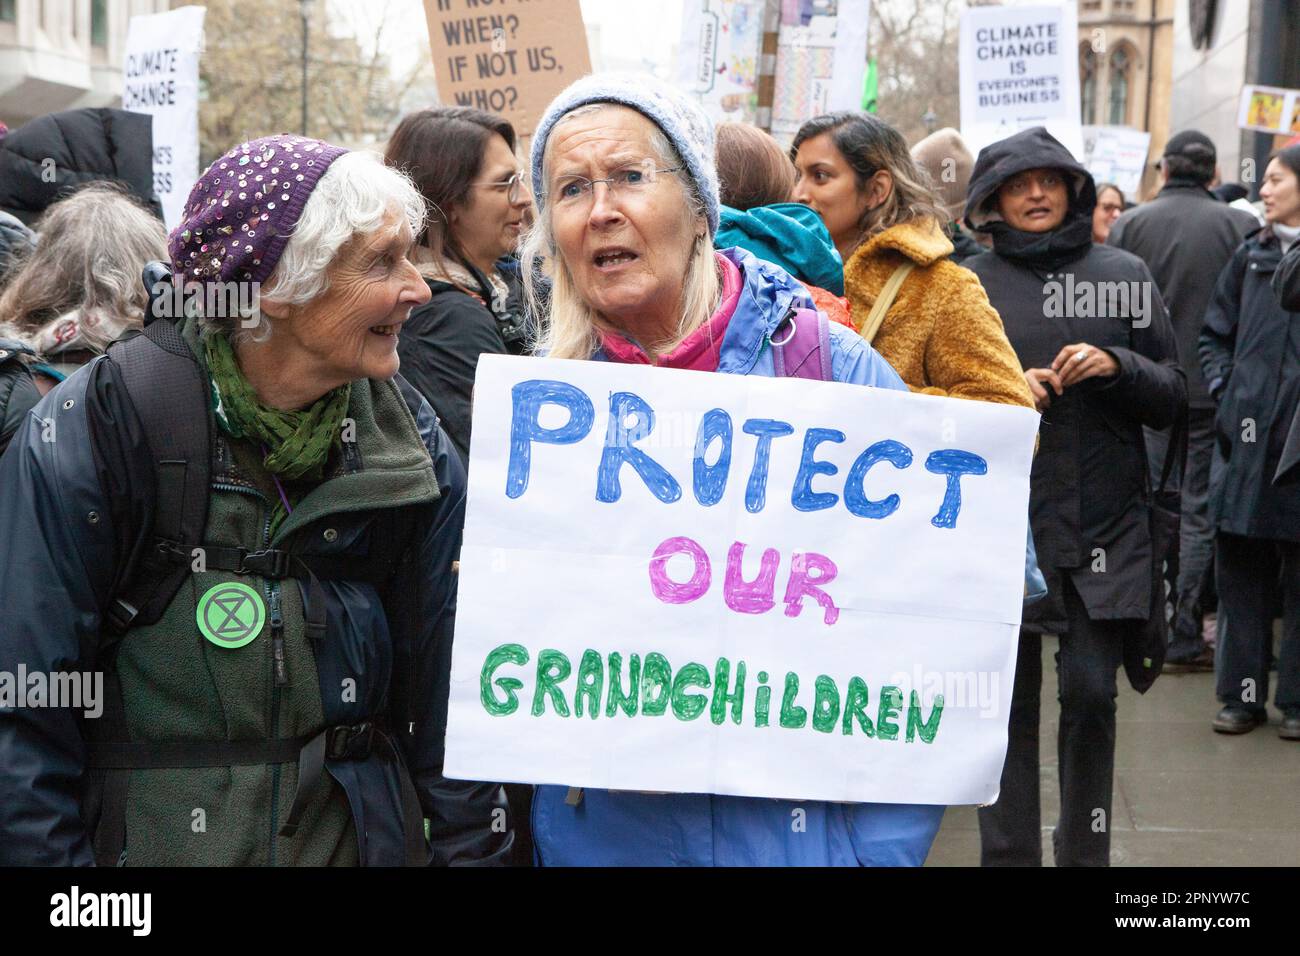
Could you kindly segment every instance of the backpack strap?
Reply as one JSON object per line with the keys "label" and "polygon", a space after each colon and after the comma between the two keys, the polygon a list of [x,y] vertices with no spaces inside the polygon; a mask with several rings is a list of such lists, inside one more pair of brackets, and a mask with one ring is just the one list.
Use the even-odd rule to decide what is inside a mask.
{"label": "backpack strap", "polygon": [[866,342],[871,343],[882,325],[888,311],[892,305],[903,282],[916,264],[909,260],[898,266],[888,278],[865,321],[858,332]]}
{"label": "backpack strap", "polygon": [[772,346],[775,377],[796,377],[818,381],[833,381],[829,321],[825,314],[816,310],[799,308],[791,310],[768,338]]}
{"label": "backpack strap", "polygon": [[108,353],[117,366],[142,426],[153,460],[156,483],[150,547],[105,611],[105,622],[112,638],[119,638],[133,625],[157,622],[190,571],[187,562],[175,562],[173,554],[189,555],[201,542],[207,519],[210,472],[210,418],[208,386],[198,363],[173,321],[152,321],[143,332],[111,346]]}

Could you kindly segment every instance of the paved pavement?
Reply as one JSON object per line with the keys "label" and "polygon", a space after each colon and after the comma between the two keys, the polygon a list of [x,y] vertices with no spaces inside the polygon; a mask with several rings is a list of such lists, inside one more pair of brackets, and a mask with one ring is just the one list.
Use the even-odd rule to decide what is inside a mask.
{"label": "paved pavement", "polygon": [[[1213,674],[1162,675],[1145,696],[1130,689],[1121,669],[1111,857],[1114,866],[1300,866],[1300,742],[1280,740],[1276,732],[1281,713],[1270,706],[1270,724],[1243,736],[1216,735],[1209,725],[1219,706],[1213,693]],[[1044,864],[1052,864],[1051,833],[1059,808],[1056,747],[1059,708],[1056,700],[1055,639],[1044,638],[1040,743]],[[975,866],[979,860],[979,838],[975,808],[950,808],[926,864],[930,866]]]}

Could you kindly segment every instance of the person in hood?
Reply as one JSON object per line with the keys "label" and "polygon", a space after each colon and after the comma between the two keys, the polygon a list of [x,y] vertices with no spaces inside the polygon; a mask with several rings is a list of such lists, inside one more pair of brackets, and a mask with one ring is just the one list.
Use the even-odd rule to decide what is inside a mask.
{"label": "person in hood", "polygon": [[162,222],[117,184],[95,181],[50,206],[40,221],[42,239],[0,289],[0,349],[6,353],[0,371],[0,453],[4,450],[28,410],[63,378],[105,352],[106,347],[129,330],[142,328],[147,296],[140,277],[146,263],[166,258],[166,236]]}
{"label": "person in hood", "polygon": [[878,297],[896,272],[905,277],[871,342],[915,392],[1033,407],[1032,399],[999,319],[977,279],[949,259],[954,247],[941,228],[947,218],[923,173],[917,167],[898,131],[870,113],[843,112],[819,116],[803,124],[793,140],[791,155],[798,172],[793,199],[809,206],[820,215],[845,263],[845,286],[855,324],[862,330]]}
{"label": "person in hood", "polygon": [[468,460],[471,431],[472,391],[479,356],[486,354],[522,354],[531,346],[517,297],[497,261],[515,252],[533,199],[525,175],[515,159],[515,131],[509,122],[498,116],[466,107],[444,107],[413,112],[400,122],[386,147],[385,162],[409,174],[420,189],[429,217],[413,256],[431,292],[429,302],[414,309],[399,334],[399,353],[405,378],[430,401],[463,460]]}
{"label": "person in hood", "polygon": [[[1257,228],[1255,217],[1216,200],[1207,187],[1217,175],[1217,154],[1213,141],[1197,130],[1183,130],[1168,139],[1159,164],[1163,185],[1156,197],[1121,216],[1111,229],[1108,244],[1139,256],[1147,264],[1168,307],[1178,343],[1179,360],[1188,380],[1187,464],[1181,481],[1181,523],[1177,581],[1172,583],[1175,608],[1164,672],[1213,670],[1213,651],[1203,640],[1203,614],[1213,608],[1213,528],[1210,521],[1208,499],[1214,436],[1214,407],[1201,372],[1197,348],[1205,314],[1217,277],[1245,236]],[[1161,473],[1169,438],[1167,433],[1147,432],[1153,477]]]}
{"label": "person in hood", "polygon": [[985,250],[979,239],[961,223],[974,158],[958,130],[946,126],[930,134],[911,147],[911,154],[918,167],[926,172],[947,216],[943,230],[955,247],[950,259],[959,264]]}
{"label": "person in hood", "polygon": [[152,116],[109,108],[85,108],[40,116],[13,130],[0,141],[0,208],[30,225],[53,203],[86,183],[101,181],[117,182],[161,220],[162,212],[153,187]]}
{"label": "person in hood", "polygon": [[[541,347],[550,357],[641,364],[725,374],[774,376],[775,370],[769,339],[793,309],[813,309],[807,289],[782,269],[741,249],[715,250],[711,238],[718,228],[720,207],[712,125],[694,100],[652,77],[597,74],[575,82],[550,104],[536,128],[530,157],[539,218],[524,247],[524,277],[531,287],[537,258],[552,259],[549,325]],[[943,806],[808,802],[703,794],[649,794],[539,786],[533,804],[533,833],[539,862],[545,865],[921,865],[937,832]],[[902,389],[903,382],[875,352],[850,330],[829,322],[834,379],[843,383]],[[805,808],[808,831],[793,834],[789,821],[796,805]]]}
{"label": "person in hood", "polygon": [[847,300],[843,296],[843,269],[841,260],[820,217],[807,206],[788,201],[794,184],[794,168],[785,152],[769,133],[748,124],[727,122],[716,125],[717,159],[721,200],[720,223],[714,242],[717,249],[738,247],[779,266],[806,285],[818,308],[833,321],[854,329]]}
{"label": "person in hood", "polygon": [[[1147,267],[1138,257],[1092,241],[1096,189],[1091,175],[1041,126],[984,147],[975,164],[966,210],[967,225],[991,234],[994,248],[966,263],[989,291],[1043,418],[1031,478],[1030,519],[1040,565],[1048,584],[1048,597],[1025,608],[1010,713],[1008,752],[998,802],[979,811],[983,865],[1040,865],[1039,704],[1041,689],[1041,634],[1058,635],[1057,672],[1061,710],[1058,742],[1061,808],[1053,839],[1056,865],[1108,865],[1118,673],[1124,645],[1159,608],[1154,608],[1148,478],[1142,427],[1166,428],[1185,413],[1186,387],[1169,318]],[[1102,290],[1121,287],[1129,294],[1122,300],[1097,303]]]}
{"label": "person in hood", "polygon": [[1215,562],[1219,598],[1218,633],[1215,662],[1216,692],[1223,705],[1212,724],[1221,733],[1245,733],[1266,722],[1275,581],[1282,585],[1283,624],[1274,703],[1283,713],[1279,736],[1300,741],[1300,484],[1273,482],[1284,462],[1288,431],[1300,401],[1300,313],[1280,304],[1270,285],[1285,254],[1300,245],[1300,144],[1279,150],[1269,161],[1259,190],[1269,224],[1239,245],[1220,274],[1206,313],[1200,340],[1200,359],[1208,391],[1215,402],[1215,485],[1211,490],[1210,510],[1216,531]]}

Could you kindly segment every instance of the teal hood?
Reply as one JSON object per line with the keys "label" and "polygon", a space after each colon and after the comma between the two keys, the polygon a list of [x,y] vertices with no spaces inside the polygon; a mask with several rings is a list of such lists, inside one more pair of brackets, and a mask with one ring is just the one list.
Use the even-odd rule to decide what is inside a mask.
{"label": "teal hood", "polygon": [[741,211],[724,205],[721,210],[720,225],[714,240],[716,249],[740,247],[760,258],[776,264],[801,281],[827,290],[838,296],[844,295],[842,261],[820,216],[808,206],[796,203],[779,203]]}

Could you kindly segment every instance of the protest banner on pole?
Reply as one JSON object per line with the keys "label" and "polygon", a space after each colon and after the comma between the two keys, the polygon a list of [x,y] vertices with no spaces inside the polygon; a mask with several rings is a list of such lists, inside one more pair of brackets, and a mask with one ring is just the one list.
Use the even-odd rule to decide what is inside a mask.
{"label": "protest banner on pole", "polygon": [[765,10],[769,0],[688,0],[683,9],[682,31],[677,62],[677,86],[695,96],[712,121],[758,122],[758,90],[762,53]]}
{"label": "protest banner on pole", "polygon": [[1146,168],[1150,142],[1150,133],[1125,127],[1084,125],[1082,129],[1084,148],[1083,164],[1093,176],[1097,183],[1113,182],[1131,202],[1140,199],[1141,180]]}
{"label": "protest banner on pole", "polygon": [[863,82],[867,69],[867,36],[870,17],[870,0],[828,0],[815,6],[810,3],[783,3],[777,57],[772,132],[782,142],[789,143],[800,126],[811,117],[827,112],[861,109],[863,94]]}
{"label": "protest banner on pole", "polygon": [[872,802],[967,804],[992,802],[998,793],[1022,606],[1030,468],[1038,416],[1028,409],[841,384],[739,376],[601,363],[483,356],[478,369],[444,770],[457,778],[627,789]]}
{"label": "protest banner on pole", "polygon": [[531,0],[527,3],[507,5],[489,0],[424,0],[439,98],[446,105],[468,106],[502,115],[512,123],[519,138],[530,137],[545,108],[562,89],[592,70],[579,0]]}
{"label": "protest banner on pole", "polygon": [[124,60],[123,109],[152,115],[154,188],[169,229],[181,222],[184,204],[199,174],[198,103],[199,91],[199,61],[203,45],[204,6],[188,6],[157,14],[132,17],[129,23]]}
{"label": "protest banner on pole", "polygon": [[977,155],[981,148],[1029,127],[1043,126],[1082,162],[1084,156],[1081,132],[1076,5],[1073,0],[1059,3],[1024,6],[970,7],[961,13],[959,57],[961,132],[971,152]]}

